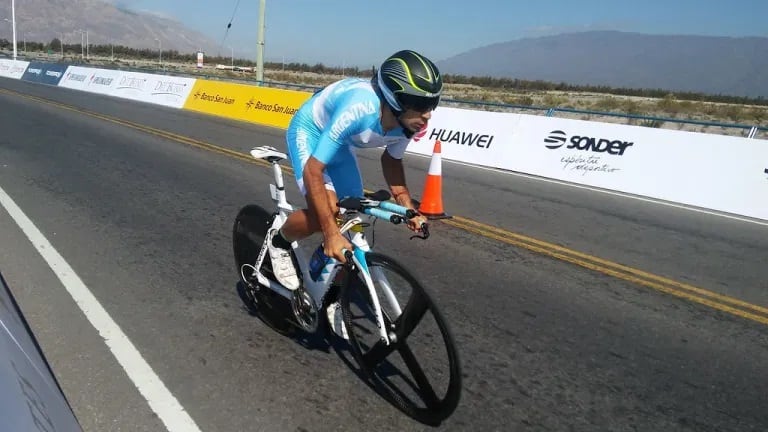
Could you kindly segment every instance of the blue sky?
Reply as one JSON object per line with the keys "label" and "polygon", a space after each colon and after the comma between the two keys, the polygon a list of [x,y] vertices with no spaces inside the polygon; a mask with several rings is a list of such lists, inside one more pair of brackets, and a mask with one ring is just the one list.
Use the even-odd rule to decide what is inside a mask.
{"label": "blue sky", "polygon": [[[579,0],[520,1],[508,0],[421,0],[413,1],[391,0],[266,0],[265,58],[270,61],[298,61],[312,64],[369,66],[379,63],[388,55],[400,49],[414,49],[437,61],[473,48],[515,39],[586,30],[619,30],[653,34],[686,34],[720,36],[768,36],[768,0],[647,0],[641,1]],[[238,0],[111,0],[116,4],[173,18],[206,35],[219,45]],[[222,51],[225,56],[233,46],[237,56],[255,57],[259,0],[241,0]]]}

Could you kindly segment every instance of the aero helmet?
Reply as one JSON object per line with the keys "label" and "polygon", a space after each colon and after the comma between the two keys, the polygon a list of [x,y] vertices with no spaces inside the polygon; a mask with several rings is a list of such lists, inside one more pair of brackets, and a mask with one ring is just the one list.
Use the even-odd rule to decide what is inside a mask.
{"label": "aero helmet", "polygon": [[411,50],[403,50],[394,54],[385,60],[378,71],[376,78],[376,84],[387,104],[397,116],[408,108],[420,111],[428,111],[437,107],[440,99],[442,88],[442,77],[436,65],[425,57]]}

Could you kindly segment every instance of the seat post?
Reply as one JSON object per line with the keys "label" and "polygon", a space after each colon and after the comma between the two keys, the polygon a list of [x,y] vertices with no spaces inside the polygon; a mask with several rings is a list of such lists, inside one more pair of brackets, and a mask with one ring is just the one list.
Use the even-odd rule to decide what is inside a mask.
{"label": "seat post", "polygon": [[278,160],[272,161],[274,179],[275,183],[276,191],[276,196],[278,205],[288,205],[285,191],[283,174]]}

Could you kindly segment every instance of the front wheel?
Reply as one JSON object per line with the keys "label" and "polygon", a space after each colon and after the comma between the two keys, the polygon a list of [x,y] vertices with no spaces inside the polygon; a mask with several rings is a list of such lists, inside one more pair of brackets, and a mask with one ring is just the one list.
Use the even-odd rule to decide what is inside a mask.
{"label": "front wheel", "polygon": [[381,339],[371,296],[359,269],[349,274],[340,292],[342,313],[352,353],[364,374],[373,381],[380,393],[403,412],[420,421],[431,424],[438,424],[454,412],[459,402],[462,384],[460,361],[453,337],[448,325],[433,298],[414,276],[393,259],[380,254],[368,253],[366,259],[383,315],[386,328],[393,342],[387,345]]}

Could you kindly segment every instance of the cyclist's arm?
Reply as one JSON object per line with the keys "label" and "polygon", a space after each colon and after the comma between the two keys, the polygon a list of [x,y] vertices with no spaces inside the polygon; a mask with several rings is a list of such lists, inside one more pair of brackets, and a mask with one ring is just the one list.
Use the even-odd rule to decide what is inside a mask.
{"label": "cyclist's arm", "polygon": [[312,155],[308,160],[304,168],[303,177],[307,193],[307,198],[308,202],[318,219],[324,238],[334,235],[339,233],[335,220],[335,216],[325,188],[324,174],[325,164]]}
{"label": "cyclist's arm", "polygon": [[[366,129],[366,120],[361,118],[364,114],[375,115],[376,107],[371,103],[365,104],[366,99],[362,99],[354,92],[350,92],[342,99],[337,101],[335,112],[321,134],[315,148],[304,169],[304,183],[307,190],[308,203],[315,212],[326,243],[326,254],[334,257],[341,262],[345,261],[339,246],[352,247],[340,233],[336,224],[334,211],[335,203],[330,203],[324,184],[324,172],[326,165],[330,163],[350,138]],[[362,109],[368,107],[368,112]]]}
{"label": "cyclist's arm", "polygon": [[382,170],[385,180],[389,186],[394,199],[400,205],[409,208],[415,208],[409,191],[406,185],[405,176],[402,160],[392,157],[386,149],[382,154],[381,159]]}

